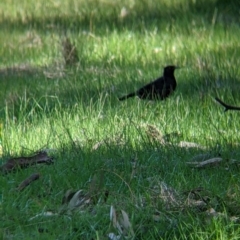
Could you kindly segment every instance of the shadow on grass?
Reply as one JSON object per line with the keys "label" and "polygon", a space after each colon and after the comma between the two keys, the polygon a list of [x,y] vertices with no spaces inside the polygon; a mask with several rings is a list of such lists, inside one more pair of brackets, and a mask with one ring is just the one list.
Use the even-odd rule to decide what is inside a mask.
{"label": "shadow on grass", "polygon": [[[228,25],[232,23],[236,24],[239,23],[239,10],[240,5],[238,1],[233,0],[229,1],[221,0],[215,1],[187,1],[168,5],[165,3],[148,3],[148,1],[140,1],[129,10],[129,14],[124,18],[119,17],[121,10],[124,5],[119,3],[113,4],[90,2],[86,4],[79,5],[80,10],[76,14],[66,15],[57,13],[52,16],[45,16],[46,12],[42,13],[43,17],[36,17],[33,12],[26,11],[23,22],[19,17],[14,20],[3,17],[0,23],[0,27],[8,30],[15,29],[17,26],[18,31],[24,31],[29,29],[29,28],[44,32],[48,31],[52,32],[73,31],[84,30],[97,33],[98,34],[105,34],[105,30],[116,30],[120,31],[126,29],[133,31],[142,31],[160,26],[163,24],[170,24],[185,23],[191,19],[191,17],[207,20],[211,26],[213,18],[217,17],[217,19],[220,23]],[[42,11],[47,11],[43,7]]]}
{"label": "shadow on grass", "polygon": [[[29,222],[34,227],[34,232],[44,228],[46,236],[54,234],[69,235],[73,234],[71,229],[76,229],[74,234],[86,238],[93,237],[100,228],[99,234],[105,235],[110,232],[109,225],[109,214],[111,204],[119,210],[124,210],[129,216],[137,239],[145,239],[151,235],[157,238],[172,239],[171,235],[181,239],[181,233],[188,235],[189,231],[194,236],[193,230],[197,228],[207,232],[212,227],[204,223],[211,220],[206,211],[211,207],[219,213],[228,212],[229,216],[237,217],[240,213],[235,211],[238,207],[238,203],[224,203],[219,200],[227,199],[227,194],[238,181],[236,176],[239,175],[239,170],[233,167],[220,166],[215,168],[203,169],[192,169],[185,164],[195,155],[209,151],[192,148],[180,148],[175,145],[165,146],[144,138],[144,145],[133,146],[128,138],[122,146],[119,141],[106,142],[97,148],[92,148],[95,143],[90,142],[84,147],[71,139],[69,134],[70,142],[68,146],[64,145],[53,153],[55,161],[54,165],[44,166],[33,169],[41,172],[41,178],[32,184],[20,194],[19,192],[9,191],[16,183],[20,182],[33,171],[32,167],[14,174],[14,183],[9,182],[8,178],[4,178],[1,190],[4,194],[4,223],[3,227],[13,234],[20,226],[23,233],[28,231]],[[51,222],[47,216],[39,216],[30,222],[29,219],[45,211],[58,213],[65,190],[69,189],[89,191],[89,183],[95,175],[99,176],[99,172],[104,174],[101,188],[96,191],[109,191],[109,196],[105,203],[100,199],[96,205],[84,208],[79,213],[66,215],[71,219],[71,227],[62,232],[63,221],[67,222],[63,215],[57,216],[50,216]],[[175,190],[181,194],[199,188],[207,190],[208,204],[205,209],[179,206],[172,198],[168,203],[164,202],[165,195],[157,188],[162,181],[171,189],[171,194]],[[31,204],[27,208],[25,204],[31,200]],[[14,204],[10,203],[14,197]],[[212,157],[216,156],[213,150]]]}

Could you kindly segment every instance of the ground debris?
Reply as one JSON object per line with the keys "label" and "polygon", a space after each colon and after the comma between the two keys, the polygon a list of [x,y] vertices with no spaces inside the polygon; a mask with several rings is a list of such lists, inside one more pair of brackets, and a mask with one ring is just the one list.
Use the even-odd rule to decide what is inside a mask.
{"label": "ground debris", "polygon": [[12,158],[10,159],[4,164],[0,167],[0,171],[5,174],[6,174],[15,170],[19,168],[22,169],[22,168],[26,168],[33,165],[37,164],[41,164],[43,163],[48,164],[52,164],[53,162],[53,158],[49,156],[48,155],[46,151],[41,151],[32,156],[27,157],[23,156],[23,157]]}
{"label": "ground debris", "polygon": [[192,162],[188,162],[186,163],[196,168],[197,168],[214,167],[219,165],[223,163],[229,164],[233,164],[237,162],[237,160],[233,159],[227,160],[223,160],[225,159],[218,157],[214,157],[216,158],[212,158],[199,162],[198,161]]}
{"label": "ground debris", "polygon": [[40,175],[39,173],[35,173],[33,174],[29,177],[20,183],[17,189],[19,191],[23,190],[23,189],[29,185],[29,184],[38,179],[39,179]]}
{"label": "ground debris", "polygon": [[109,233],[108,235],[109,239],[113,240],[117,239],[121,239],[122,236],[125,239],[133,239],[134,235],[134,230],[133,232],[132,226],[127,213],[123,210],[117,211],[116,210],[113,205],[112,207],[111,205],[110,212],[110,220],[114,228],[115,229],[116,229],[119,235],[117,235],[113,233]]}
{"label": "ground debris", "polygon": [[62,41],[63,55],[65,62],[66,66],[70,66],[74,65],[79,62],[79,59],[77,50],[75,46],[70,40],[68,37],[65,37]]}
{"label": "ground debris", "polygon": [[193,142],[181,141],[180,142],[178,145],[179,147],[188,149],[191,148],[202,149],[206,149],[206,147]]}
{"label": "ground debris", "polygon": [[146,126],[144,126],[145,131],[147,135],[151,140],[156,141],[163,145],[172,144],[174,142],[178,142],[178,141],[181,136],[182,135],[178,132],[174,132],[166,133],[165,135],[155,126],[150,124],[146,124]]}

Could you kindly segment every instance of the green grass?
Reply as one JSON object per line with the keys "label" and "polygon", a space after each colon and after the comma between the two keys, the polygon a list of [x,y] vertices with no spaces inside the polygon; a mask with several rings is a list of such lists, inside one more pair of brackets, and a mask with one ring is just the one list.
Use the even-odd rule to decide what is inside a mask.
{"label": "green grass", "polygon": [[[41,1],[22,1],[18,3],[3,0],[0,4],[0,56],[0,147],[2,165],[10,157],[29,155],[40,149],[53,149],[49,152],[54,158],[54,164],[35,166],[0,177],[0,235],[5,239],[105,239],[110,232],[116,232],[109,219],[110,205],[127,212],[137,239],[239,239],[239,221],[231,221],[231,217],[239,217],[239,165],[227,165],[199,170],[190,168],[186,163],[198,154],[209,153],[211,157],[217,157],[220,153],[223,158],[240,160],[239,137],[240,122],[238,112],[223,112],[223,108],[212,100],[216,96],[233,105],[240,105],[239,58],[240,51],[239,44],[239,3],[235,1],[214,0],[210,1],[165,0],[156,2],[144,0],[132,1],[49,1],[45,4]],[[117,98],[139,87],[162,74],[162,68],[170,63],[184,67],[175,73],[178,84],[175,94],[163,102],[140,101],[137,97],[120,103]],[[93,205],[94,212],[85,207],[81,213],[65,214],[50,217],[40,216],[30,220],[34,216],[46,211],[59,212],[64,193],[69,189],[90,191],[89,186],[96,176],[100,183],[97,189],[99,202]],[[202,187],[210,200],[206,208],[168,206],[154,190],[162,181],[186,197],[183,192]],[[61,40],[65,32],[76,46],[80,60],[76,67],[63,68],[64,63],[62,55]],[[164,135],[178,132],[177,136],[170,138],[170,144],[164,146],[146,133],[147,125],[152,125]],[[34,172],[39,172],[42,176],[21,192],[15,190],[17,185]],[[206,147],[203,149],[178,147],[180,141],[194,142]],[[211,208],[225,215],[212,218],[207,215],[206,210]],[[127,17],[119,17],[124,6],[128,12]],[[105,203],[103,196],[106,189],[110,193]],[[154,221],[157,209],[160,213],[160,219]],[[96,150],[92,149],[98,142],[99,146]]]}

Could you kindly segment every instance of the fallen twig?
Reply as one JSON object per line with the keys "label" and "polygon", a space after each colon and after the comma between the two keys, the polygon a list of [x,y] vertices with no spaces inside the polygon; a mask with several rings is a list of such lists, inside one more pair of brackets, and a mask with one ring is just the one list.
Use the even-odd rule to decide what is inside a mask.
{"label": "fallen twig", "polygon": [[223,160],[222,158],[213,158],[200,162],[187,162],[187,164],[191,165],[197,168],[202,168],[208,166],[215,166],[220,164]]}
{"label": "fallen twig", "polygon": [[19,191],[23,190],[25,187],[26,187],[32,182],[38,179],[39,179],[40,175],[39,173],[35,173],[33,174],[29,177],[20,183],[20,184],[17,189]]}
{"label": "fallen twig", "polygon": [[53,158],[49,156],[48,156],[46,151],[41,151],[39,152],[33,156],[27,157],[10,158],[7,162],[0,167],[0,171],[6,174],[18,168],[26,168],[29,166],[42,163],[50,164],[53,163]]}
{"label": "fallen twig", "polygon": [[240,108],[240,107],[234,106],[229,105],[225,103],[218,98],[216,96],[215,100],[223,106],[225,107],[225,111],[224,109],[225,112],[229,110],[238,110],[239,112]]}
{"label": "fallen twig", "polygon": [[196,168],[200,168],[216,166],[220,165],[222,163],[234,164],[237,163],[237,160],[233,159],[228,159],[230,160],[223,159],[219,157],[214,157],[216,158],[213,158],[199,162],[186,162],[187,164],[192,166]]}

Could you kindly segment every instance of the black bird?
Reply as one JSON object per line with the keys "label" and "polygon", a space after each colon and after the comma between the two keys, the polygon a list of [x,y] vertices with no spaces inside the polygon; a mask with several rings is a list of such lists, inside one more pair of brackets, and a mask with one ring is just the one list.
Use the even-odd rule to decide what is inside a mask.
{"label": "black bird", "polygon": [[118,99],[121,101],[125,100],[131,97],[137,96],[141,99],[156,100],[163,100],[169,96],[176,88],[177,85],[176,80],[174,76],[174,70],[180,68],[176,66],[169,66],[165,67],[163,72],[163,76],[148,84],[144,86],[135,92],[129,94]]}

